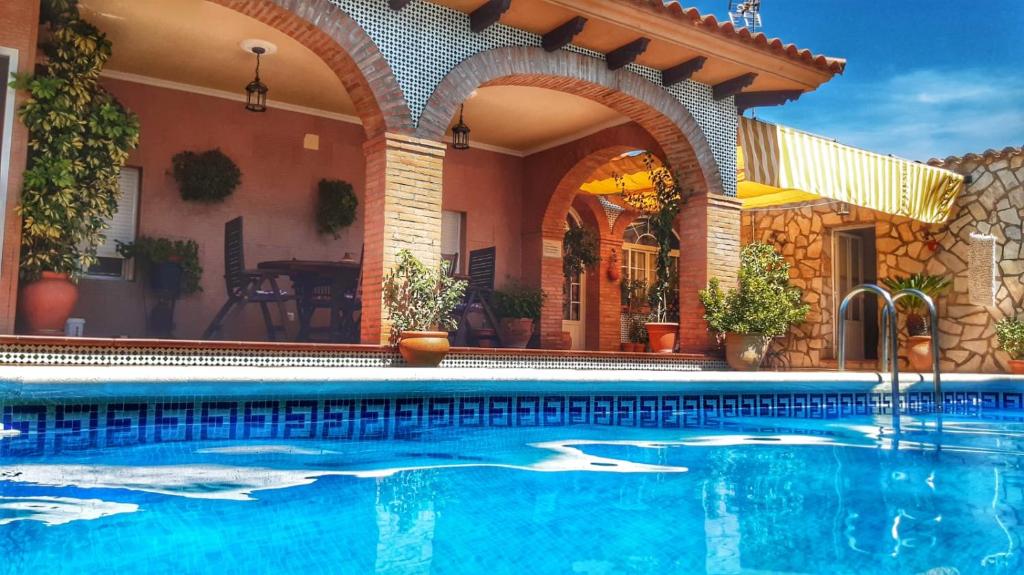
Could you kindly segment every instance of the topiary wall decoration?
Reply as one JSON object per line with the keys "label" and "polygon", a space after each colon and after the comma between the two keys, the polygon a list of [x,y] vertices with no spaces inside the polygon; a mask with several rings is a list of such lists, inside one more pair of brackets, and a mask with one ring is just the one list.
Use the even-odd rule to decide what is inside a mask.
{"label": "topiary wall decoration", "polygon": [[217,148],[201,152],[185,151],[176,154],[172,159],[172,174],[178,184],[181,196],[184,200],[211,203],[220,202],[232,194],[241,183],[241,171],[232,159]]}
{"label": "topiary wall decoration", "polygon": [[316,215],[318,230],[320,234],[332,234],[335,238],[339,237],[340,230],[351,225],[355,220],[358,201],[351,184],[346,181],[322,179],[318,185],[318,198],[316,210]]}

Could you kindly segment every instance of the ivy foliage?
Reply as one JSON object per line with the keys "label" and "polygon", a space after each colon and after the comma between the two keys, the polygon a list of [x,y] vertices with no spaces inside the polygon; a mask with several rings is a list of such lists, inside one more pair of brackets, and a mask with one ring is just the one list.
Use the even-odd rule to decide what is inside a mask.
{"label": "ivy foliage", "polygon": [[221,202],[233,193],[241,182],[241,171],[231,158],[218,149],[212,149],[201,152],[183,151],[172,157],[172,174],[178,184],[181,197],[185,200],[209,203]]}
{"label": "ivy foliage", "polygon": [[1018,318],[1009,317],[999,320],[996,324],[996,336],[998,341],[999,347],[1009,354],[1011,358],[1020,360],[1024,359],[1024,322]]}
{"label": "ivy foliage", "polygon": [[29,156],[18,212],[22,219],[20,274],[23,280],[33,281],[45,270],[76,276],[96,262],[96,249],[105,239],[103,233],[117,209],[120,194],[119,175],[130,151],[137,145],[140,129],[137,117],[128,111],[98,83],[100,72],[111,56],[111,43],[96,27],[80,18],[75,3],[67,0],[45,0],[42,12],[47,33],[42,48],[46,56],[41,73],[33,75],[15,74],[12,85],[29,95],[16,114],[27,128]]}
{"label": "ivy foliage", "polygon": [[136,241],[128,243],[117,241],[117,252],[127,259],[134,259],[141,269],[142,273],[148,276],[156,265],[167,262],[177,263],[181,266],[183,273],[181,294],[186,296],[202,291],[200,283],[203,271],[199,261],[199,250],[197,242],[193,240],[174,240],[141,236]]}
{"label": "ivy foliage", "polygon": [[396,343],[402,331],[431,331],[439,329],[449,331],[457,327],[452,311],[462,301],[467,285],[466,281],[449,276],[444,262],[436,269],[430,269],[407,250],[401,250],[398,254],[398,264],[384,278],[383,297],[392,325],[391,340]]}
{"label": "ivy foliage", "polygon": [[571,278],[583,272],[585,268],[593,267],[600,262],[598,239],[595,233],[588,229],[571,224],[566,231],[563,240],[563,273],[567,278]]}
{"label": "ivy foliage", "polygon": [[789,263],[767,243],[751,243],[742,250],[737,289],[732,289],[725,293],[721,288],[719,278],[711,278],[708,288],[700,291],[699,296],[705,310],[704,318],[711,329],[719,333],[761,334],[769,338],[784,335],[790,326],[804,321],[810,307],[802,302],[802,293],[800,289],[789,284]]}
{"label": "ivy foliage", "polygon": [[317,226],[320,234],[332,234],[337,240],[340,230],[349,226],[355,221],[358,204],[358,200],[350,183],[346,181],[322,179],[318,185],[318,197],[316,211]]}

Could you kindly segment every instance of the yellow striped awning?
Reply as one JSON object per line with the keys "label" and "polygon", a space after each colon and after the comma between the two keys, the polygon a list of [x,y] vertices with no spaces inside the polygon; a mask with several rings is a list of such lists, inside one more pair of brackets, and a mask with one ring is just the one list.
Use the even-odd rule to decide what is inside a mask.
{"label": "yellow striped awning", "polygon": [[964,186],[963,176],[947,170],[855,148],[790,128],[747,118],[740,118],[737,158],[738,193],[745,209],[826,198],[929,223],[939,223],[946,219],[954,201]]}

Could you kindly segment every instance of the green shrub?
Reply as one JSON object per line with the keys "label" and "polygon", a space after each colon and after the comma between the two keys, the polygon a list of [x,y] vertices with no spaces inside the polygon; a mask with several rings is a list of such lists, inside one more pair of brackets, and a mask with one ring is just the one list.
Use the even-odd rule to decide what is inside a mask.
{"label": "green shrub", "polygon": [[466,281],[453,278],[446,273],[443,264],[434,270],[428,268],[407,250],[398,252],[398,265],[387,274],[384,280],[383,298],[392,326],[391,340],[396,343],[402,331],[418,331],[451,330],[457,327],[452,312],[462,299],[467,285]]}
{"label": "green shrub", "polygon": [[29,156],[18,211],[22,221],[20,273],[23,280],[33,281],[45,270],[76,276],[95,262],[95,250],[104,240],[103,232],[116,211],[120,194],[119,175],[131,149],[138,145],[139,120],[97,83],[101,70],[111,56],[111,44],[97,28],[80,18],[74,2],[47,0],[42,5],[43,20],[49,24],[43,47],[46,57],[38,75],[14,75],[13,87],[28,94],[17,115],[27,128]]}
{"label": "green shrub", "polygon": [[536,320],[540,318],[542,306],[546,296],[543,291],[522,286],[517,283],[504,290],[493,292],[493,302],[497,315],[501,318],[527,318]]}
{"label": "green shrub", "polygon": [[316,211],[317,226],[319,234],[332,234],[337,240],[340,230],[349,226],[355,221],[358,201],[351,184],[344,181],[322,179],[318,185],[318,197]]}
{"label": "green shrub", "polygon": [[134,242],[129,243],[117,242],[117,252],[127,259],[134,259],[144,275],[148,275],[155,265],[166,262],[172,262],[177,263],[181,266],[183,273],[181,294],[186,296],[202,291],[200,283],[203,271],[199,262],[198,245],[194,240],[172,240],[165,238],[156,238],[141,236]]}
{"label": "green shrub", "polygon": [[184,200],[211,203],[220,202],[232,194],[241,183],[241,171],[232,159],[217,148],[201,152],[185,151],[176,154],[172,159],[172,173],[178,185],[181,196]]}
{"label": "green shrub", "polygon": [[705,310],[704,318],[711,329],[719,333],[760,334],[770,338],[785,334],[789,327],[804,320],[810,307],[803,303],[801,290],[789,284],[789,263],[769,245],[761,243],[751,243],[742,250],[737,289],[724,293],[717,278],[711,278],[708,288],[700,291],[699,296]]}
{"label": "green shrub", "polygon": [[582,272],[586,268],[596,266],[600,261],[598,240],[595,233],[585,228],[571,225],[563,237],[563,272],[566,277],[573,277]]}
{"label": "green shrub", "polygon": [[1011,359],[1024,359],[1024,322],[1017,318],[1004,318],[996,323],[996,334],[999,346],[1002,349],[1011,356]]}

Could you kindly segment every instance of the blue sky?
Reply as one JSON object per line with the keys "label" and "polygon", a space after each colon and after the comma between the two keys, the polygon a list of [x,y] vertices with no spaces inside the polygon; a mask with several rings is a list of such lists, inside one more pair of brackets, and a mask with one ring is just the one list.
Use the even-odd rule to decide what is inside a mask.
{"label": "blue sky", "polygon": [[[783,106],[756,109],[757,117],[837,139],[847,144],[917,160],[1024,145],[1024,0],[762,0],[763,32],[817,53],[847,58],[846,71],[817,90]],[[683,0],[682,4],[725,18],[729,0]]]}

